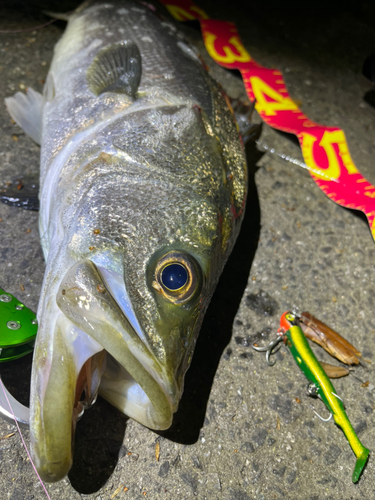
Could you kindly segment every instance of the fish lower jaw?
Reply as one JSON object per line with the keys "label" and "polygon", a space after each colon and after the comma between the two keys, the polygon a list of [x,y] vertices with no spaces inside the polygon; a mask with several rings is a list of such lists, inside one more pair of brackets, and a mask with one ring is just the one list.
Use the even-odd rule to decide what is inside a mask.
{"label": "fish lower jaw", "polygon": [[126,353],[132,365],[133,377],[126,368],[126,359],[123,352],[126,347],[119,353],[98,342],[72,323],[60,312],[56,318],[54,337],[54,342],[50,349],[51,357],[46,361],[43,343],[37,346],[35,355],[36,365],[33,370],[34,386],[38,387],[31,397],[30,420],[31,450],[33,460],[42,479],[47,482],[55,482],[61,480],[69,471],[72,465],[73,443],[76,424],[84,411],[94,404],[98,393],[126,415],[153,429],[166,429],[171,425],[173,413],[171,399],[131,352]]}
{"label": "fish lower jaw", "polygon": [[82,414],[84,408],[89,406],[95,401],[102,373],[105,367],[105,358],[103,348],[86,334],[65,318],[61,312],[56,311],[48,318],[54,323],[52,342],[45,341],[42,321],[34,354],[30,404],[30,429],[31,451],[32,458],[42,479],[47,482],[55,482],[60,480],[68,473],[72,463],[73,438],[77,420]]}
{"label": "fish lower jaw", "polygon": [[94,402],[97,392],[126,414],[146,426],[155,429],[167,429],[171,424],[175,406],[174,381],[170,384],[151,351],[139,335],[127,316],[112,295],[110,285],[116,290],[115,278],[107,273],[105,281],[93,262],[84,259],[70,267],[58,286],[58,290],[52,289],[40,311],[38,336],[34,355],[30,405],[30,432],[33,457],[38,465],[38,471],[46,481],[57,481],[66,475],[72,463],[72,450],[76,422],[83,410]]}

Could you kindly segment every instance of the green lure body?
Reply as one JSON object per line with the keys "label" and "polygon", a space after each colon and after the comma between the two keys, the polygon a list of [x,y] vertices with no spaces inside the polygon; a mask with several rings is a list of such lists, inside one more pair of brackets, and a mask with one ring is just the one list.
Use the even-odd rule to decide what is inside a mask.
{"label": "green lure body", "polygon": [[322,400],[332,415],[337,425],[341,427],[357,459],[352,478],[353,483],[357,482],[367,461],[370,451],[362,445],[351,424],[346,414],[343,403],[337,395],[335,388],[318,361],[310,347],[308,342],[300,326],[296,324],[295,317],[289,313],[285,313],[281,319],[281,330],[285,331],[284,335],[286,339],[286,343],[298,365],[309,381],[316,385],[316,393]]}

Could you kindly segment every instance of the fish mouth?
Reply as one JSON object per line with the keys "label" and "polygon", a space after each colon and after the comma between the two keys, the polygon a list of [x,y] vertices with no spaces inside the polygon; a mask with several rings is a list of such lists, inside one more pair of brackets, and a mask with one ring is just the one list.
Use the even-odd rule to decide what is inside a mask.
{"label": "fish mouth", "polygon": [[[161,430],[170,427],[178,396],[175,382],[166,375],[142,337],[142,332],[125,294],[123,280],[122,285],[118,274],[98,267],[91,261],[87,260],[75,264],[68,271],[61,282],[57,295],[52,346],[45,345],[42,337],[36,348],[32,378],[32,393],[30,409],[30,429],[32,457],[43,480],[50,482],[58,481],[67,474],[72,464],[72,454],[75,425],[82,412],[94,403],[98,393],[124,413],[150,428]],[[122,299],[116,301],[114,297],[118,298],[119,290],[123,291]],[[42,321],[39,328],[43,328]]]}

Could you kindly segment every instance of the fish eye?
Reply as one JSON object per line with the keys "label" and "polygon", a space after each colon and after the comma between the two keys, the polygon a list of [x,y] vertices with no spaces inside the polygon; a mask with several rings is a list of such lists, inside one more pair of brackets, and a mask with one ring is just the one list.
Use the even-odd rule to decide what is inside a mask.
{"label": "fish eye", "polygon": [[188,279],[188,273],[184,265],[177,263],[171,263],[164,267],[161,273],[160,278],[162,283],[168,290],[175,291],[181,289],[187,283]]}
{"label": "fish eye", "polygon": [[201,289],[202,281],[202,273],[198,262],[189,254],[181,252],[170,252],[160,258],[155,268],[152,286],[166,298],[174,303],[180,303],[185,302]]}

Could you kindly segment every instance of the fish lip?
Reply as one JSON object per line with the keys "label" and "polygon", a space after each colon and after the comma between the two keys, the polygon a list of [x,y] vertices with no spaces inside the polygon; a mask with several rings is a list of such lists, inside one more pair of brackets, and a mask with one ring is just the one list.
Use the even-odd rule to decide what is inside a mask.
{"label": "fish lip", "polygon": [[[108,346],[102,346],[107,356],[107,367],[102,375],[100,385],[97,393],[129,417],[139,422],[147,427],[159,430],[163,430],[169,428],[172,422],[173,410],[174,407],[171,396],[166,390],[165,384],[160,379],[155,371],[149,365],[145,366],[143,362],[133,352],[129,354],[134,356],[134,360],[138,365],[136,374],[128,371],[126,366],[120,361],[115,348],[113,350],[108,348]],[[137,406],[143,406],[135,401],[130,407],[131,398],[128,393],[124,401],[119,401],[120,391],[114,391],[112,387],[114,382],[120,383],[126,379],[130,381],[131,387],[135,392],[141,393],[143,398],[148,400],[143,413],[138,413]],[[155,399],[164,400],[167,404],[163,405],[168,411],[160,411],[160,408],[152,418],[149,414],[151,407],[155,407]],[[113,380],[113,375],[108,367],[110,358],[117,368],[116,372],[120,374],[120,378]],[[159,394],[158,398],[149,396],[148,385],[153,385],[152,394],[156,389]],[[148,381],[144,382],[145,377]]]}

